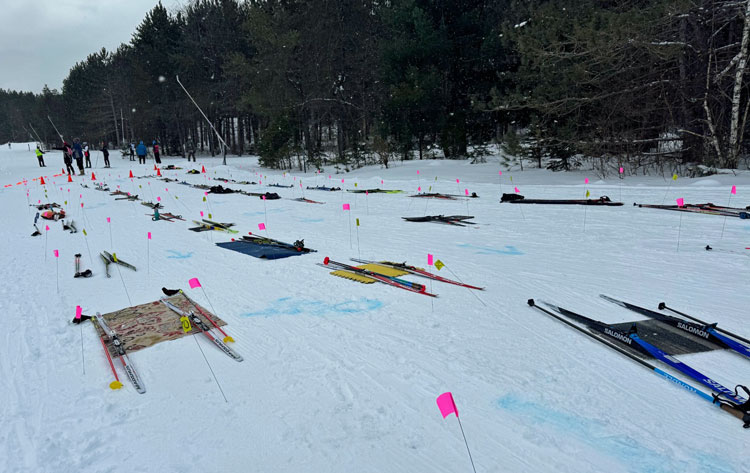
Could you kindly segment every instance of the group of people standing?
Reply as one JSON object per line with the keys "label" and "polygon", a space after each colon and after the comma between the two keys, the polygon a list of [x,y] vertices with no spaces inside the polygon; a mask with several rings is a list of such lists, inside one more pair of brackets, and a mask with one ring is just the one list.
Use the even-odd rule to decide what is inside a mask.
{"label": "group of people standing", "polygon": [[[84,175],[84,168],[91,168],[90,151],[89,146],[87,142],[81,142],[79,138],[75,138],[72,145],[63,140],[62,146],[52,148],[63,151],[63,158],[67,174],[76,174],[72,164],[74,159],[80,175]],[[137,146],[134,142],[129,143],[130,161],[134,161],[137,154],[139,164],[145,164],[148,153],[148,149],[142,139]],[[190,139],[184,146],[188,161],[196,161],[195,153],[196,148]],[[161,152],[158,141],[152,141],[152,150],[155,162],[161,164],[160,156]],[[100,149],[104,158],[105,168],[110,168],[109,155],[109,151],[105,142]],[[35,151],[40,167],[46,167],[44,160],[44,153],[38,144]]]}
{"label": "group of people standing", "polygon": [[[54,149],[63,151],[63,158],[67,174],[76,174],[73,165],[74,158],[80,175],[84,175],[84,168],[92,168],[90,157],[91,153],[87,142],[81,143],[80,138],[75,138],[71,146],[66,140],[61,147],[55,147]],[[100,150],[104,158],[105,168],[110,168],[109,153],[105,142]],[[36,154],[40,167],[45,167],[43,156],[44,153],[37,144]]]}
{"label": "group of people standing", "polygon": [[[137,155],[139,164],[145,164],[148,153],[148,148],[141,139],[137,147],[132,141],[129,146],[130,156],[130,161],[134,161],[134,156]],[[161,163],[160,154],[160,147],[157,141],[152,141],[152,147],[155,163],[159,164]]]}

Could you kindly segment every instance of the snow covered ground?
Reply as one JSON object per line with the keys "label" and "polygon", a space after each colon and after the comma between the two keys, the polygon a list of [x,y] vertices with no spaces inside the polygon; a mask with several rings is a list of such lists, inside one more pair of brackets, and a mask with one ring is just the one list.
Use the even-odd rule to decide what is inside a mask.
{"label": "snow covered ground", "polygon": [[[202,472],[447,472],[472,471],[456,417],[441,418],[434,398],[452,390],[477,472],[748,472],[746,453],[750,433],[734,418],[526,305],[527,298],[549,301],[610,323],[642,318],[597,297],[601,292],[654,309],[659,301],[748,336],[750,256],[704,251],[705,244],[750,254],[750,220],[636,208],[631,203],[712,202],[726,206],[732,184],[738,187],[730,206],[750,205],[750,174],[671,180],[658,176],[600,180],[592,172],[502,171],[496,161],[475,166],[462,161],[412,161],[384,169],[374,166],[343,175],[286,174],[258,168],[255,158],[202,159],[206,175],[187,175],[184,159],[164,159],[185,169],[163,173],[198,184],[213,176],[257,181],[261,172],[263,186],[216,183],[255,192],[269,190],[289,199],[303,195],[297,183],[365,188],[403,189],[407,193],[362,195],[305,190],[304,195],[326,205],[210,194],[206,203],[200,190],[155,179],[127,179],[129,169],[137,176],[154,174],[152,161],[141,166],[112,154],[112,169],[94,168],[97,179],[150,200],[160,197],[168,211],[185,216],[188,222],[152,222],[145,207],[94,190],[90,173],[71,184],[57,174],[63,166],[60,152],[46,154],[47,167],[40,169],[26,143],[0,146],[1,266],[0,407],[0,472],[104,472],[125,471]],[[217,314],[225,320],[245,361],[238,364],[201,339],[186,337],[137,352],[131,356],[148,391],[140,396],[127,381],[118,392],[107,388],[113,377],[91,324],[70,325],[78,304],[86,314],[103,313],[159,299],[162,286],[185,289],[198,303],[209,304],[200,290],[188,290],[188,279],[199,278]],[[317,264],[326,256],[345,263],[351,257],[400,261],[425,266],[428,252],[447,265],[439,274],[487,287],[480,293],[434,281],[437,300],[382,285],[366,285],[331,276]],[[230,236],[216,232],[195,233],[185,230],[201,211],[217,220],[235,222],[239,231],[258,233],[258,223],[265,222],[270,237],[291,242],[301,238],[318,253],[273,261],[260,260],[214,246]],[[735,353],[719,351],[680,357],[727,386],[750,381],[750,364]],[[599,208],[499,204],[500,194],[516,187],[528,198],[583,198],[586,191],[625,202],[625,207]],[[55,221],[46,235],[30,238],[37,200],[64,203],[80,232],[70,235]],[[463,228],[400,219],[425,214],[474,214],[477,225]],[[139,268],[106,278],[97,253],[110,250]],[[445,193],[477,192],[479,199],[444,201],[408,198],[420,188]],[[91,279],[73,279],[73,254],[82,253],[82,266],[95,272]],[[196,343],[200,344],[227,399],[223,397]],[[275,182],[295,184],[293,189],[265,188]],[[45,173],[47,188],[31,180]]]}

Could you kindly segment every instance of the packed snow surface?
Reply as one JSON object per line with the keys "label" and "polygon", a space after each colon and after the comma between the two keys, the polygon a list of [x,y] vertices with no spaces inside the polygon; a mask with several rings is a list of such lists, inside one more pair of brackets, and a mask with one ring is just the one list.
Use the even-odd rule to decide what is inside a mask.
{"label": "packed snow surface", "polygon": [[[260,169],[254,157],[202,158],[193,167],[177,157],[163,160],[184,169],[162,172],[168,178],[281,195],[283,200],[214,194],[154,177],[153,160],[141,166],[112,152],[110,170],[94,151],[94,169],[68,183],[59,151],[45,154],[47,168],[38,168],[32,145],[0,146],[0,201],[3,211],[0,300],[4,322],[0,340],[0,469],[4,472],[445,472],[472,471],[456,416],[443,419],[434,400],[443,392],[452,391],[477,472],[746,472],[749,434],[734,417],[526,305],[527,298],[548,301],[609,323],[643,318],[597,297],[602,293],[654,309],[659,301],[749,337],[750,220],[637,208],[632,203],[710,202],[737,207],[750,205],[750,175],[720,174],[705,179],[599,176],[592,171],[565,173],[500,168],[497,158],[481,165],[460,161],[413,161],[337,174],[331,166],[321,174]],[[71,325],[77,304],[90,316],[159,299],[162,287],[179,288],[224,319],[244,362],[236,363],[202,338],[189,336],[132,353],[131,357],[148,391],[138,395],[117,364],[124,388],[108,389],[113,377],[92,324]],[[446,265],[438,274],[487,288],[481,292],[405,275],[440,295],[434,299],[381,284],[363,284],[329,275],[321,260],[384,259],[426,267],[428,253]],[[230,234],[186,231],[202,212],[247,234],[265,223],[269,237],[290,242],[300,239],[319,252],[268,262],[215,246]],[[749,361],[727,350],[682,356],[682,360],[727,386],[750,382]],[[500,195],[516,188],[528,198],[584,198],[586,192],[626,203],[623,207],[548,206],[499,204]],[[187,222],[154,222],[147,207],[93,189],[98,181],[162,204]],[[38,220],[42,236],[30,237],[37,201],[62,203],[80,232],[63,232],[61,223]],[[476,225],[464,227],[401,220],[422,215],[473,215]],[[300,189],[318,185],[404,190],[403,194],[358,194]],[[113,269],[108,280],[98,254],[104,249],[137,266],[137,272]],[[450,201],[410,198],[420,187],[423,192],[477,193],[479,198]],[[92,269],[92,279],[73,279],[73,254],[82,253],[82,269]],[[245,185],[215,181],[214,177],[263,182]],[[325,205],[292,201],[303,195]],[[195,276],[206,291],[187,287]],[[706,244],[736,253],[703,250]],[[207,174],[185,174],[204,165]],[[274,183],[294,185],[292,189],[267,187]]]}

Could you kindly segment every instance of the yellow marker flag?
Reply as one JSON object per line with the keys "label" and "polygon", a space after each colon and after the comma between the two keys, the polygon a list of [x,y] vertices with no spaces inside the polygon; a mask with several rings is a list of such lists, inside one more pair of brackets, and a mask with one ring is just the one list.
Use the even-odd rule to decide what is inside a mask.
{"label": "yellow marker flag", "polygon": [[64,201],[64,204],[67,205],[67,201]]}
{"label": "yellow marker flag", "polygon": [[175,196],[175,199],[178,199],[178,196]]}
{"label": "yellow marker flag", "polygon": [[119,261],[117,259],[116,253],[112,253],[113,261],[115,262]]}
{"label": "yellow marker flag", "polygon": [[186,316],[181,316],[180,319],[184,333],[188,333],[193,329],[189,320]]}
{"label": "yellow marker flag", "polygon": [[436,175],[435,180],[436,182],[438,177]]}
{"label": "yellow marker flag", "polygon": [[590,193],[587,189],[586,194],[587,199],[590,195]]}
{"label": "yellow marker flag", "polygon": [[355,189],[357,187],[357,183],[355,181],[354,185]]}
{"label": "yellow marker flag", "polygon": [[676,181],[678,177],[679,176],[675,173],[672,178],[672,179]]}
{"label": "yellow marker flag", "polygon": [[510,180],[511,183],[513,181],[512,176],[509,176]]}
{"label": "yellow marker flag", "polygon": [[356,218],[356,226],[360,226],[360,223],[359,218]]}
{"label": "yellow marker flag", "polygon": [[434,266],[439,270],[446,265],[439,260],[437,260],[436,262],[435,260]]}
{"label": "yellow marker flag", "polygon": [[203,202],[207,202],[205,201],[207,200],[205,196],[203,198]]}
{"label": "yellow marker flag", "polygon": [[431,186],[429,186],[428,191],[431,191]]}
{"label": "yellow marker flag", "polygon": [[210,220],[211,218],[212,220],[212,216],[211,213],[208,214]]}
{"label": "yellow marker flag", "polygon": [[85,236],[87,236],[87,231],[86,233],[85,227],[82,231]]}

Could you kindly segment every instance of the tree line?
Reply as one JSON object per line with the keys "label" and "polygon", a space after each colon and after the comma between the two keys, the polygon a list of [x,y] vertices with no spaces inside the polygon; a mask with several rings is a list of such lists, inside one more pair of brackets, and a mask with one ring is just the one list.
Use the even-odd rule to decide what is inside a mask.
{"label": "tree line", "polygon": [[[0,141],[59,141],[50,118],[65,137],[79,136],[93,143],[159,140],[166,154],[182,154],[187,140],[213,154],[221,151],[220,136],[231,154],[258,153],[266,167],[305,169],[331,161],[345,168],[398,159],[481,157],[484,145],[501,142],[508,154],[559,169],[575,168],[584,157],[600,159],[602,171],[628,163],[635,168],[687,162],[737,169],[745,160],[744,133],[750,108],[746,75],[750,28],[750,0],[535,0],[194,0],[173,12],[158,3],[137,27],[130,42],[112,51],[102,49],[73,65],[59,92],[45,87],[41,93],[0,90]],[[215,126],[213,130],[178,84],[177,77]]]}

